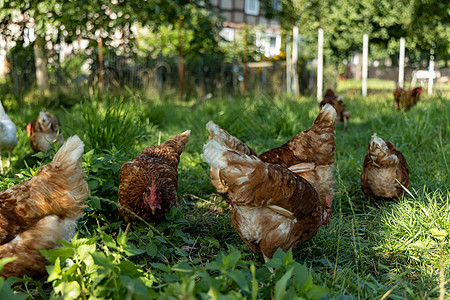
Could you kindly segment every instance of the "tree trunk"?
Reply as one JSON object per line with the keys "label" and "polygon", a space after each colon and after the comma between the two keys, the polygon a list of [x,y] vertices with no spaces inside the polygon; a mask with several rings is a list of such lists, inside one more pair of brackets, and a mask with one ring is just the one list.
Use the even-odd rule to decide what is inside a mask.
{"label": "tree trunk", "polygon": [[179,29],[178,36],[178,64],[179,84],[179,96],[180,100],[182,100],[184,92],[184,73],[183,58],[182,29],[181,24],[182,26],[182,21],[180,17],[178,20],[178,31]]}
{"label": "tree trunk", "polygon": [[48,80],[49,82],[47,64],[47,59],[45,55],[45,39],[38,36],[35,41],[33,46],[35,62],[36,74],[37,85],[40,90],[49,90]]}

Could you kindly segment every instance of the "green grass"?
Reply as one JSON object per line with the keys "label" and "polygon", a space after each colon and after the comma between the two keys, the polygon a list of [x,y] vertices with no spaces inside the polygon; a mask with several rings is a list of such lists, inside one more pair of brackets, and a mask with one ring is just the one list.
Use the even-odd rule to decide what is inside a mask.
{"label": "green grass", "polygon": [[[280,295],[316,295],[311,289],[295,290],[292,284],[285,284],[282,272],[294,272],[299,279],[304,270],[294,264],[294,260],[306,266],[314,284],[326,288],[330,298],[346,297],[362,299],[379,299],[385,296],[391,299],[415,299],[436,298],[442,293],[450,296],[450,215],[449,193],[450,179],[450,102],[447,98],[423,96],[417,106],[404,113],[393,110],[391,92],[363,98],[356,95],[344,97],[347,107],[352,113],[348,132],[343,130],[343,124],[338,124],[336,130],[335,197],[332,220],[328,227],[323,227],[312,240],[295,248],[292,261],[286,255],[274,277],[265,277],[263,258],[254,254],[246,247],[232,227],[229,207],[225,198],[217,194],[210,183],[208,166],[202,157],[202,147],[207,138],[206,122],[212,120],[245,142],[259,153],[282,144],[297,133],[310,127],[318,112],[318,103],[312,98],[293,99],[258,95],[241,98],[212,99],[190,110],[195,101],[181,102],[159,99],[145,99],[131,93],[121,99],[90,99],[67,110],[56,110],[66,137],[77,132],[86,143],[84,162],[92,196],[88,201],[89,207],[79,225],[80,236],[94,238],[94,242],[87,241],[78,242],[71,251],[91,251],[94,258],[112,265],[124,260],[134,262],[134,267],[120,264],[114,271],[115,284],[123,284],[122,277],[126,275],[142,289],[148,283],[149,295],[159,295],[163,298],[179,295],[201,298],[207,295],[227,295],[233,299],[242,293],[248,298],[268,298],[273,291]],[[125,228],[114,204],[116,200],[120,167],[123,162],[132,158],[146,146],[157,143],[188,129],[193,130],[179,166],[179,209],[171,212],[163,223],[150,231],[144,223],[135,225],[125,243],[119,232]],[[411,183],[408,194],[398,202],[369,203],[361,192],[359,178],[370,137],[374,132],[393,143],[404,154],[409,166]],[[12,170],[0,184],[2,189],[22,181],[44,161],[30,158],[31,151],[24,127],[40,109],[32,106],[12,111],[5,105],[10,117],[18,126],[19,144],[14,151]],[[28,280],[29,294],[49,295],[51,291],[81,280],[76,273],[66,273],[47,285]],[[78,261],[86,291],[94,292],[96,288],[89,283],[102,272],[100,268],[91,274],[88,264]],[[206,283],[206,273],[217,278]],[[105,289],[114,281],[103,282]],[[257,268],[253,276],[252,265]],[[18,285],[17,290],[26,290]],[[25,175],[17,178],[16,173]]]}

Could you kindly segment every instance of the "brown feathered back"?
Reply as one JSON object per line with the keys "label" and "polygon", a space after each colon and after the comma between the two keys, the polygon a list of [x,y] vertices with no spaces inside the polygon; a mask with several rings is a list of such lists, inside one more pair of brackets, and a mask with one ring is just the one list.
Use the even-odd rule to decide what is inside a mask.
{"label": "brown feathered back", "polygon": [[89,195],[89,191],[84,172],[81,166],[81,156],[83,152],[84,146],[80,139],[75,135],[69,144],[62,147],[55,156],[52,162],[40,168],[36,175],[26,181],[0,192],[0,244],[6,243],[12,239],[18,234],[28,229],[42,218],[48,215],[54,215],[71,218],[76,218],[80,216],[84,206],[83,202]]}
{"label": "brown feathered back", "polygon": [[[161,219],[164,215],[172,206],[177,204],[177,198],[176,193],[178,185],[178,173],[177,169],[182,151],[189,139],[190,133],[190,129],[171,138],[159,145],[150,146],[144,149],[137,157],[130,161],[124,163],[121,168],[118,201],[120,205],[129,209],[141,217],[150,222],[155,222]],[[125,209],[118,207],[119,212],[128,224],[136,218]]]}
{"label": "brown feathered back", "polygon": [[307,130],[300,132],[289,141],[280,147],[272,149],[260,155],[259,158],[265,162],[276,163],[288,168],[298,163],[309,162],[313,162],[317,164],[333,164],[335,160],[334,154],[335,150],[335,127],[336,113],[331,105],[326,105],[319,113],[312,126]]}
{"label": "brown feathered back", "polygon": [[404,190],[401,185],[407,188],[409,187],[409,172],[406,160],[401,152],[397,150],[395,146],[390,142],[383,140],[374,134],[371,139],[368,152],[365,157],[364,161],[363,170],[361,174],[361,188],[368,199],[373,200],[378,197],[396,200],[402,197]]}

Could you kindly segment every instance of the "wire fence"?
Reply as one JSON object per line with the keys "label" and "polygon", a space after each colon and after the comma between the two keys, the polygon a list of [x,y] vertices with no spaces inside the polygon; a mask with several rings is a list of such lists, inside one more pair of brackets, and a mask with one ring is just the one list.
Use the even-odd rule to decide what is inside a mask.
{"label": "wire fence", "polygon": [[[210,93],[217,96],[243,94],[246,86],[248,91],[273,94],[286,92],[286,65],[284,61],[280,61],[249,64],[246,77],[244,65],[238,62],[228,63],[216,57],[206,55],[197,57],[185,59],[183,71],[183,93],[185,97],[194,96],[203,96]],[[136,58],[113,55],[105,55],[103,65],[103,88],[110,91],[120,90],[125,88],[142,91],[149,94],[163,94],[169,91],[178,92],[181,86],[179,78],[178,61],[177,57]],[[49,82],[52,89],[81,90],[98,86],[101,76],[98,62],[94,59],[81,55],[74,55],[63,62],[52,65],[49,69]],[[35,86],[35,70],[32,57],[9,56],[9,71],[6,75],[9,91],[17,95],[24,94]],[[311,95],[316,93],[316,71],[314,61],[299,61],[297,68],[300,93],[304,95]],[[398,79],[398,66],[389,67],[369,67],[367,76],[371,79],[378,79],[390,82],[390,84],[380,84],[372,88],[369,92],[388,91],[393,89]],[[361,67],[356,65],[348,65],[338,78],[338,72],[335,65],[329,65],[324,72],[324,89],[329,88],[337,89],[338,85],[337,80],[356,79],[361,79]],[[436,82],[442,82],[446,86],[445,91],[449,91],[448,79],[450,75],[450,68],[442,68],[436,71],[440,75]],[[416,69],[412,68],[405,68],[405,82],[410,83],[413,79]],[[415,85],[424,85],[428,80],[416,79]],[[347,85],[339,85],[345,89]]]}

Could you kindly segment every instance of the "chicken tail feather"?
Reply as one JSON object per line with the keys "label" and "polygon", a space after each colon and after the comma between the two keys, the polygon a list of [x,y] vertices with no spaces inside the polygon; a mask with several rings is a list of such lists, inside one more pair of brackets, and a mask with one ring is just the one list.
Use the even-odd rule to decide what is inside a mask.
{"label": "chicken tail feather", "polygon": [[256,157],[256,152],[244,143],[221,128],[216,124],[212,121],[210,121],[206,124],[206,128],[209,133],[209,139],[215,140],[225,147],[244,153],[248,155],[255,155]]}
{"label": "chicken tail feather", "polygon": [[70,166],[76,163],[81,157],[83,153],[84,149],[84,144],[78,136],[74,135],[75,136],[70,137],[66,142],[59,150],[56,154],[53,160],[54,162],[58,162],[66,164]]}
{"label": "chicken tail feather", "polygon": [[189,141],[191,130],[186,130],[186,131],[175,136],[174,135],[174,139],[176,139],[183,143],[185,145]]}
{"label": "chicken tail feather", "polygon": [[[42,187],[35,190],[35,197],[40,200],[36,203],[46,204],[41,207],[42,211],[50,210],[59,215],[64,215],[67,217],[76,218],[82,215],[83,202],[89,197],[89,188],[85,179],[86,175],[82,168],[81,159],[84,149],[84,144],[78,136],[74,135],[68,139],[64,145],[57,152],[52,162],[42,168],[38,174],[31,179]],[[52,202],[44,201],[44,199],[52,199]],[[44,182],[49,182],[51,177],[51,184],[44,184]],[[52,206],[47,208],[47,204]]]}
{"label": "chicken tail feather", "polygon": [[328,103],[324,105],[319,113],[319,114],[314,123],[315,124],[320,124],[327,125],[330,123],[334,124],[336,120],[337,116],[336,110],[334,108],[331,104]]}
{"label": "chicken tail feather", "polygon": [[183,151],[185,147],[185,146],[189,140],[190,136],[191,130],[187,130],[184,132],[179,134],[172,137],[161,144],[160,147],[164,148],[167,147],[171,148],[180,156]]}

